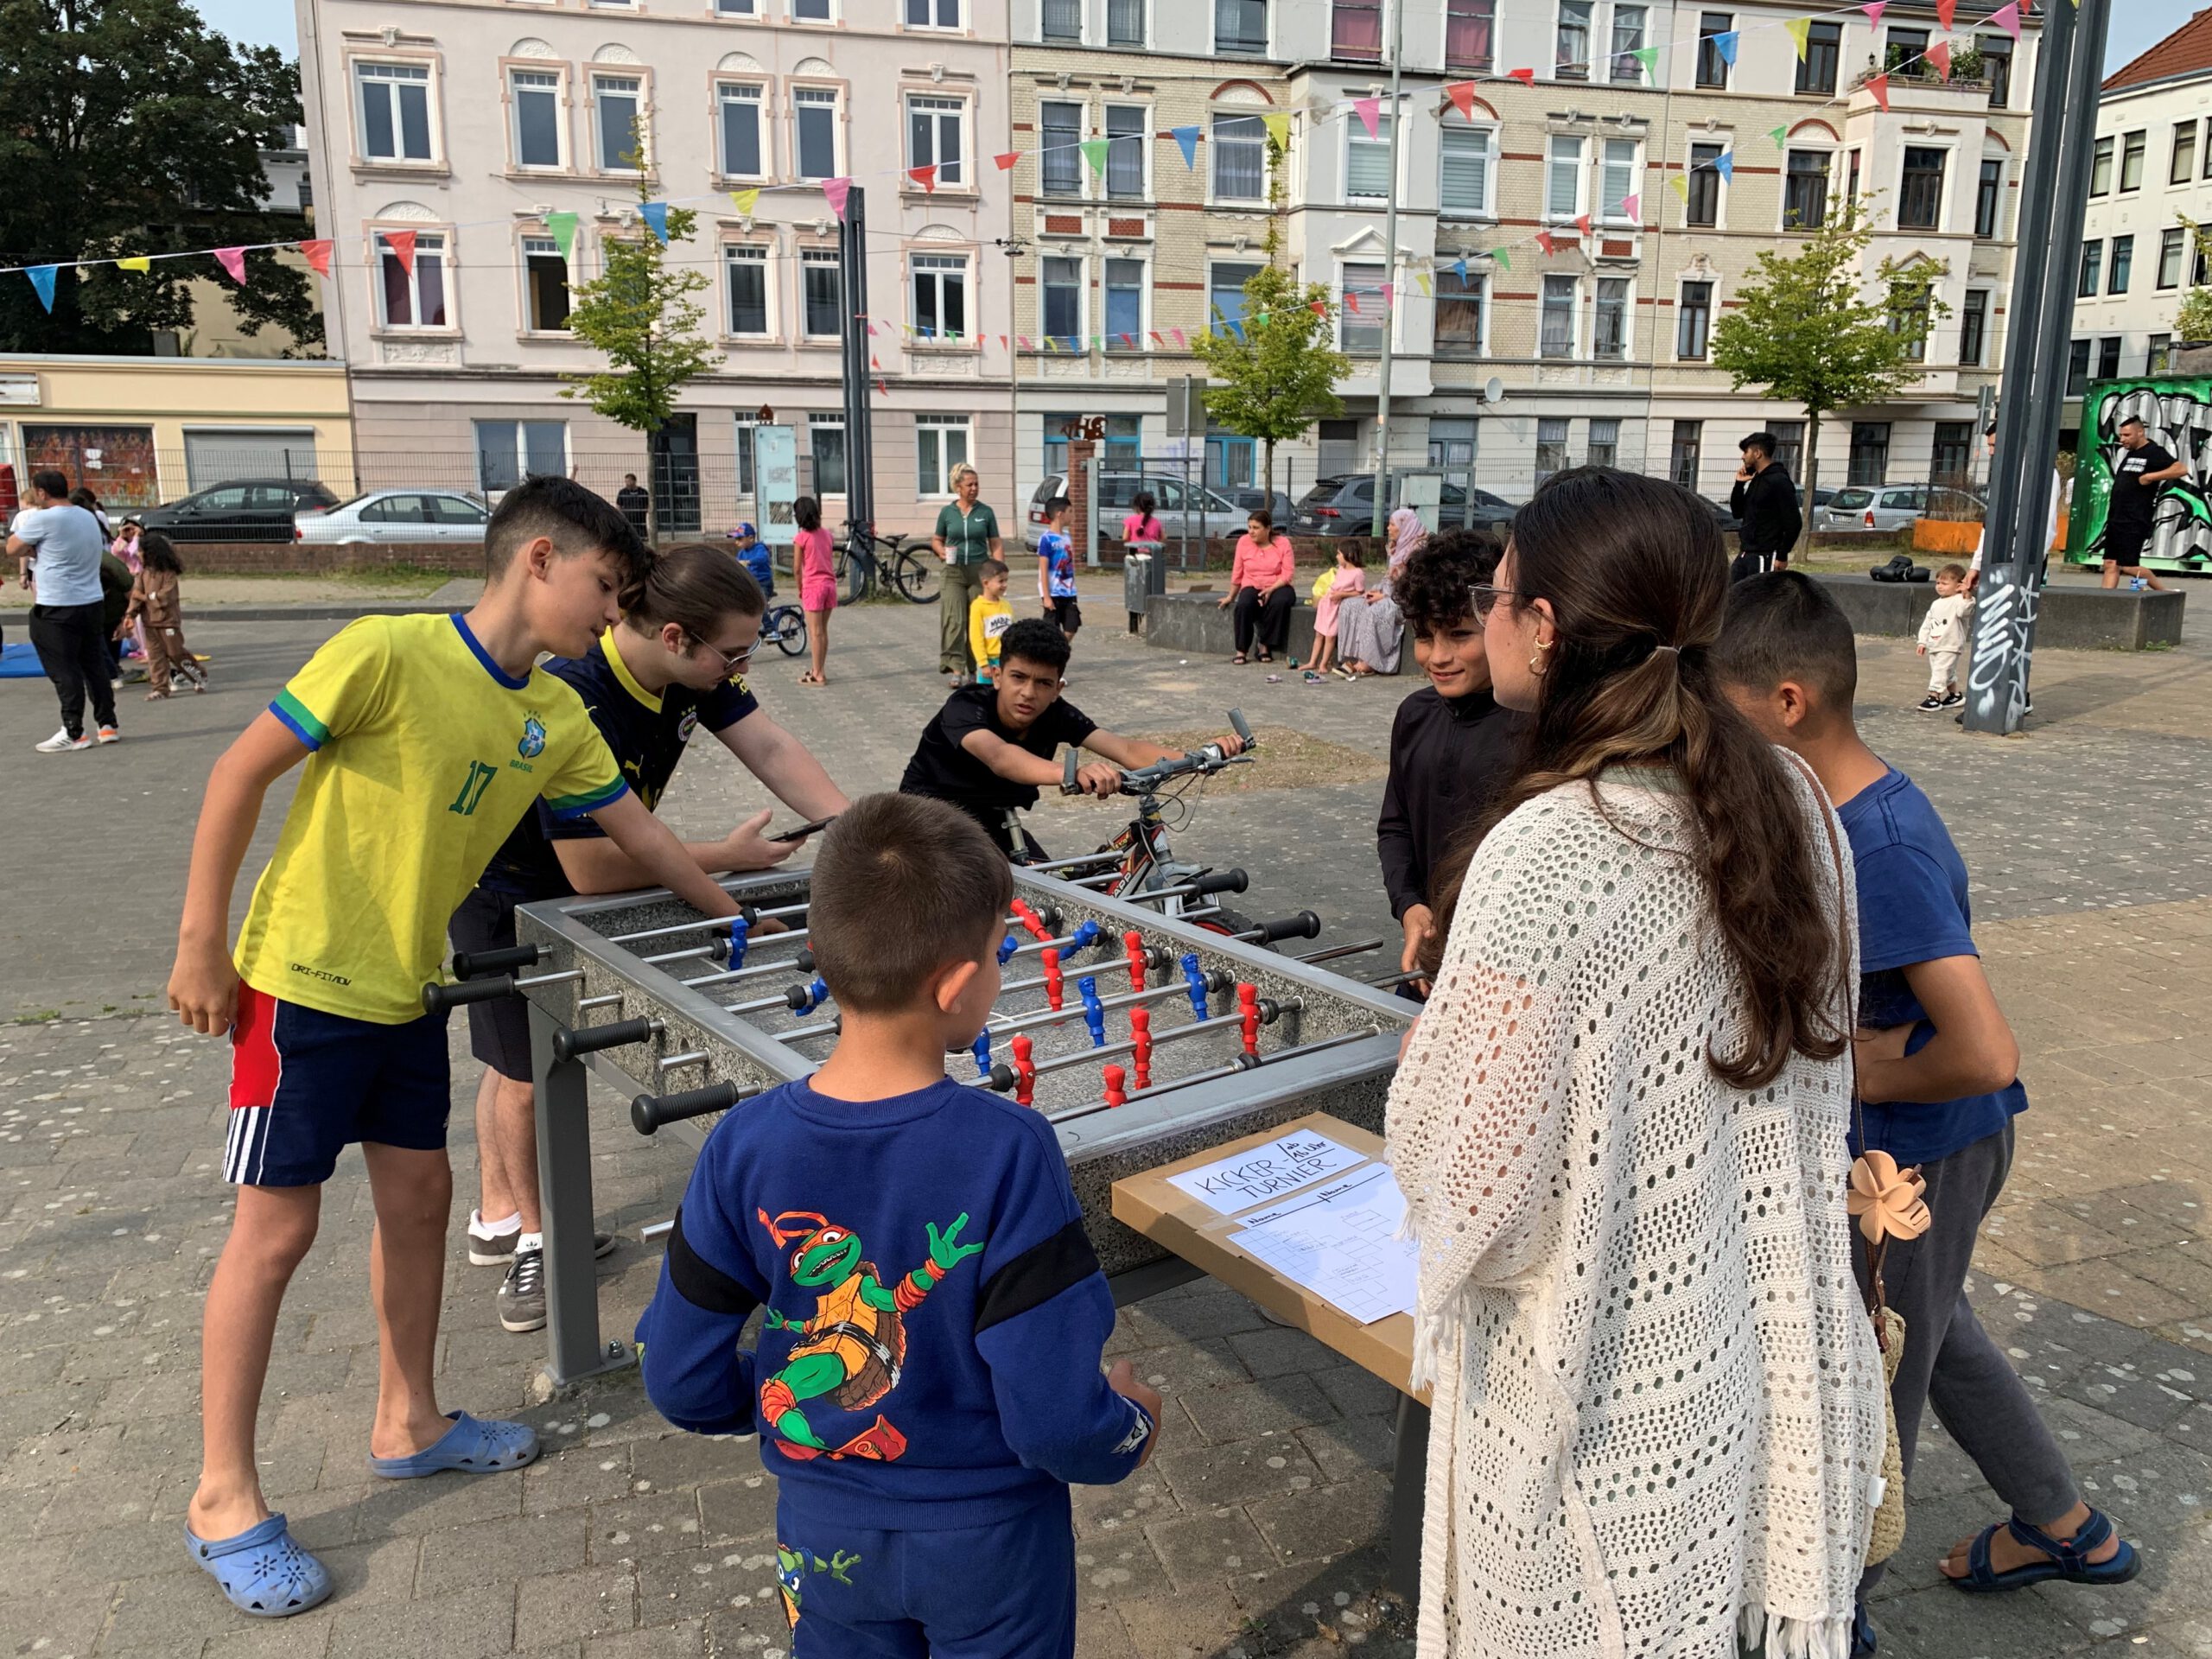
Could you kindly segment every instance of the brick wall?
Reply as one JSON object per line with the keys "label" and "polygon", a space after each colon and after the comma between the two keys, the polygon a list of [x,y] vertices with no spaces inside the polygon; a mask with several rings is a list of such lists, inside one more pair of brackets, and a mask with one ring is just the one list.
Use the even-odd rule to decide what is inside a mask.
{"label": "brick wall", "polygon": [[365,568],[407,568],[458,575],[482,575],[485,557],[480,544],[390,544],[328,546],[281,543],[183,543],[177,549],[189,575],[312,575],[344,572]]}

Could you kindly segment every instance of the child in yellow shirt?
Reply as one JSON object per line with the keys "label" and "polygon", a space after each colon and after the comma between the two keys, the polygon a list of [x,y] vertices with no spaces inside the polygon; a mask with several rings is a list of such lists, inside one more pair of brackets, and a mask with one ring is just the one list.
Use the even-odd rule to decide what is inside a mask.
{"label": "child in yellow shirt", "polygon": [[999,664],[1001,639],[1014,620],[1013,608],[1005,598],[1010,572],[1005,562],[988,558],[980,565],[981,593],[970,604],[969,616],[969,651],[976,665],[976,682],[981,684],[991,684]]}

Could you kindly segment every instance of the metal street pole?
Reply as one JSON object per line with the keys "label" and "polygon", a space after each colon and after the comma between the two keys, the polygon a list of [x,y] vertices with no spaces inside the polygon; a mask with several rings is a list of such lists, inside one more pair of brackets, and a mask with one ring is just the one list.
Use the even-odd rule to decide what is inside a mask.
{"label": "metal street pole", "polygon": [[2004,735],[2016,732],[2025,709],[2036,615],[2048,550],[2050,505],[2057,482],[2052,465],[2065,391],[2074,299],[2094,146],[2110,0],[2082,0],[2044,9],[2028,160],[2024,175],[2007,340],[1963,718],[1967,729]]}
{"label": "metal street pole", "polygon": [[1385,281],[1389,295],[1378,372],[1378,432],[1377,473],[1370,535],[1380,539],[1388,507],[1391,386],[1394,335],[1397,320],[1395,281],[1397,247],[1395,232],[1400,177],[1399,162],[1403,123],[1400,103],[1403,0],[1392,0],[1389,47],[1390,73],[1389,109],[1392,125],[1387,155],[1390,181],[1386,204],[1385,242]]}

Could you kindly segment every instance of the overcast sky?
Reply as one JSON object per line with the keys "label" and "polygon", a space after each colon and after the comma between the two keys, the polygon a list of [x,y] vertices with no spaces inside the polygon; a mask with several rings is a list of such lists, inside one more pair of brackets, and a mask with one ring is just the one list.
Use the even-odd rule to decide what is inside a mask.
{"label": "overcast sky", "polygon": [[[2198,0],[2113,0],[2107,62],[2108,71],[2126,62],[2183,23],[2198,7]],[[200,10],[213,28],[233,39],[250,43],[278,45],[289,52],[296,52],[296,31],[293,0],[200,0]]]}

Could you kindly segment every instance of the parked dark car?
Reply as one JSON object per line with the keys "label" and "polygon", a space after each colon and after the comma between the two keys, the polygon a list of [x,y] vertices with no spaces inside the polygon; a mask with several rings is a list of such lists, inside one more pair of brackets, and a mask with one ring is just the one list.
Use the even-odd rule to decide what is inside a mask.
{"label": "parked dark car", "polygon": [[176,542],[263,542],[290,543],[294,539],[294,517],[298,512],[334,507],[340,499],[320,481],[279,479],[226,480],[166,505],[134,514],[146,531],[161,531]]}
{"label": "parked dark car", "polygon": [[[1291,528],[1297,534],[1365,534],[1372,522],[1376,488],[1374,474],[1349,474],[1319,479],[1296,506]],[[1471,527],[1502,530],[1510,522],[1516,505],[1479,487],[1472,492]],[[1443,528],[1457,528],[1470,499],[1468,491],[1447,480],[1442,484],[1439,520]]]}

